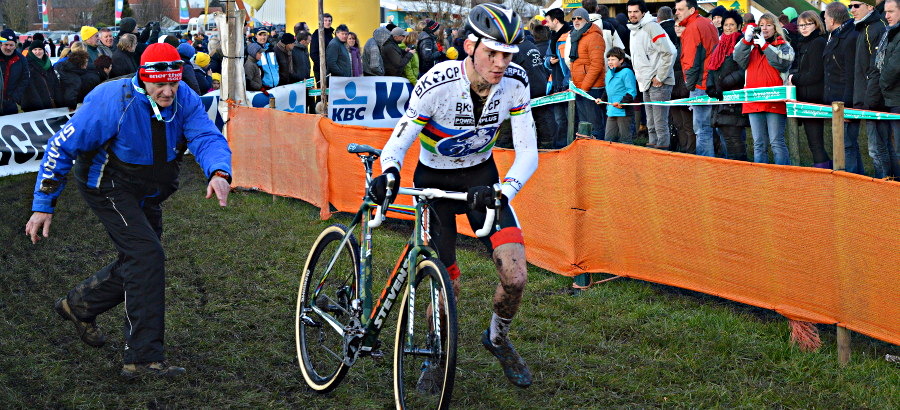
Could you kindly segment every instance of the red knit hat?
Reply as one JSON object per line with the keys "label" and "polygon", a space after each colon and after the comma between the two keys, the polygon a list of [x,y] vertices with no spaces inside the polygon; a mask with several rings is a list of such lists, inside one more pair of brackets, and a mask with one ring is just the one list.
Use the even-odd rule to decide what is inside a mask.
{"label": "red knit hat", "polygon": [[176,82],[182,80],[182,67],[184,64],[177,50],[167,43],[154,43],[147,47],[141,56],[139,72],[139,77],[142,81],[151,83]]}

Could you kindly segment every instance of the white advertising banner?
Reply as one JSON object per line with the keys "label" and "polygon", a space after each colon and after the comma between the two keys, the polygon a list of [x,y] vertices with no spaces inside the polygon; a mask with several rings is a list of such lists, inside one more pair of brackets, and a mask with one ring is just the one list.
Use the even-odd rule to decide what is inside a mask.
{"label": "white advertising banner", "polygon": [[405,112],[413,86],[406,78],[386,76],[382,77],[374,76],[372,77],[332,77],[330,81],[329,96],[329,118],[335,122],[373,127],[393,128]]}
{"label": "white advertising banner", "polygon": [[0,116],[0,177],[10,175],[32,172],[36,172],[44,156],[46,146],[48,141],[57,131],[61,129],[72,115],[67,108],[58,108],[4,116]]}

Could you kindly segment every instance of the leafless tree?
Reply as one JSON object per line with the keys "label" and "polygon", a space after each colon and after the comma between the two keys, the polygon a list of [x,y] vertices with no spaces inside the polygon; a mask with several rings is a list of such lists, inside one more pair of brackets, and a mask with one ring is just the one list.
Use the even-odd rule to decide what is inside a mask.
{"label": "leafless tree", "polygon": [[139,24],[145,24],[151,21],[161,21],[164,16],[168,16],[177,15],[177,10],[172,6],[172,2],[161,0],[144,0],[137,4],[132,4],[131,7],[133,9],[135,18]]}
{"label": "leafless tree", "polygon": [[93,12],[98,0],[74,0],[58,1],[53,1],[53,13],[50,19],[50,23],[55,27],[60,28],[77,29],[82,26],[95,24]]}
{"label": "leafless tree", "polygon": [[[7,24],[15,30],[22,32],[30,30],[30,23],[34,22],[36,14],[33,2],[28,0],[2,0],[0,3],[0,13],[2,13]],[[31,16],[29,13],[35,14],[35,16]]]}

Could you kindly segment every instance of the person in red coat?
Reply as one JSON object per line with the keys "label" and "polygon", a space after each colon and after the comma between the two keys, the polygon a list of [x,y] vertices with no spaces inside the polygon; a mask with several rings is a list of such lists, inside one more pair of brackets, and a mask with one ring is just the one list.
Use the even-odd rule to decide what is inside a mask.
{"label": "person in red coat", "polygon": [[[675,3],[675,13],[679,20],[678,24],[686,28],[681,37],[681,52],[680,63],[684,74],[686,87],[690,90],[690,97],[706,96],[706,87],[708,72],[707,68],[709,57],[719,40],[718,31],[709,19],[699,15],[699,8],[696,0],[682,0]],[[715,156],[713,141],[713,130],[711,124],[712,107],[708,105],[693,106],[693,124],[696,137],[696,155]]]}

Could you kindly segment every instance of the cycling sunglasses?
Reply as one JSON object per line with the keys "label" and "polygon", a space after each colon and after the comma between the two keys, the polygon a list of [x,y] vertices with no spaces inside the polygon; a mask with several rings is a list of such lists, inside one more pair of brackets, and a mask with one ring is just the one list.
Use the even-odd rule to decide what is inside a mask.
{"label": "cycling sunglasses", "polygon": [[854,8],[858,8],[862,6],[863,4],[864,3],[860,3],[856,4],[851,4],[850,3],[849,8],[853,9]]}
{"label": "cycling sunglasses", "polygon": [[185,62],[178,60],[180,61],[162,62],[148,63],[141,66],[141,68],[154,71],[169,71],[180,70],[183,66]]}

